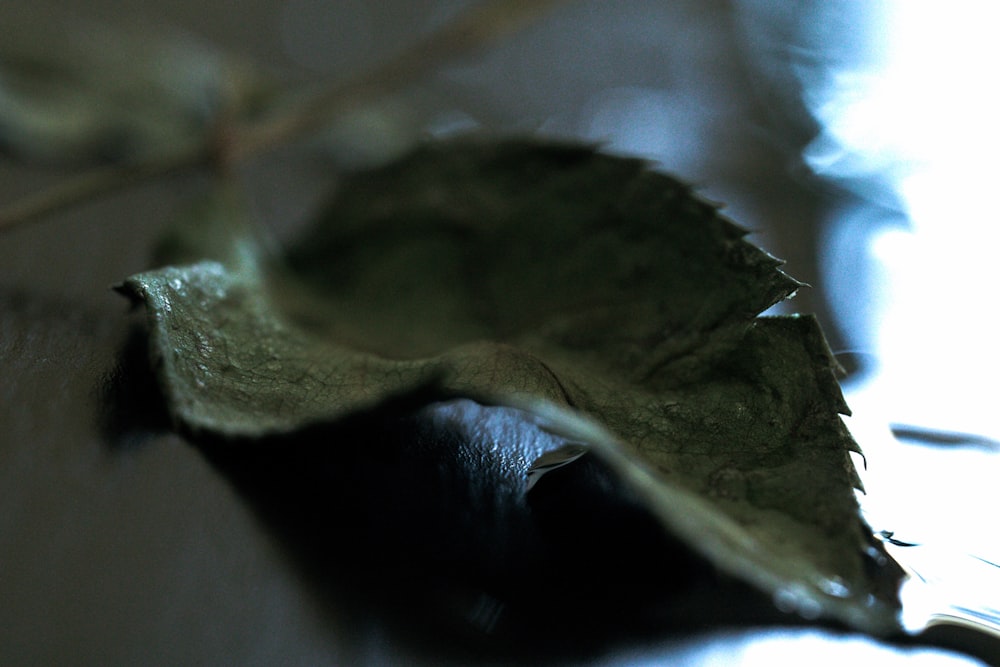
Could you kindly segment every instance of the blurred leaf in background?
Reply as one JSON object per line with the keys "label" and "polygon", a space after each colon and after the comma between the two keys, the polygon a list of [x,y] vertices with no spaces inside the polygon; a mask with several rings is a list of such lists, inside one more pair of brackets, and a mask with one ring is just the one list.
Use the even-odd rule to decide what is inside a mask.
{"label": "blurred leaf in background", "polygon": [[64,15],[40,14],[11,22],[0,45],[0,150],[24,161],[47,164],[77,166],[99,163],[134,163],[166,158],[205,149],[213,131],[226,115],[241,115],[260,101],[268,87],[264,73],[185,33],[160,30],[138,23],[113,27]]}

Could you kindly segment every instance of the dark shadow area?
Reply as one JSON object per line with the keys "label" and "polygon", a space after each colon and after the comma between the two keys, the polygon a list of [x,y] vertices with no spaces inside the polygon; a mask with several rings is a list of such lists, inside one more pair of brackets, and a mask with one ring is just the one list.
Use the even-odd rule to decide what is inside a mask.
{"label": "dark shadow area", "polygon": [[[284,436],[234,442],[188,436],[218,471],[232,483],[289,557],[308,591],[332,614],[354,618],[359,636],[376,629],[408,649],[429,659],[462,660],[481,659],[542,663],[589,659],[626,644],[644,643],[726,626],[795,625],[803,621],[777,610],[768,597],[722,574],[668,534],[600,461],[588,456],[548,473],[526,494],[523,469],[515,469],[501,434],[491,434],[466,420],[491,408],[473,406],[459,414],[414,396],[335,424],[318,425]],[[102,424],[112,446],[121,453],[170,427],[140,330],[128,338],[119,363],[104,383]]]}
{"label": "dark shadow area", "polygon": [[590,658],[621,643],[660,640],[674,632],[690,632],[732,624],[795,623],[795,619],[778,612],[768,598],[721,575],[666,533],[622,488],[603,465],[589,457],[547,474],[526,496],[522,479],[511,474],[507,458],[431,407],[413,411],[395,406],[332,426],[313,427],[291,436],[256,442],[201,444],[208,457],[235,485],[305,573],[309,588],[338,610],[347,605],[365,625],[383,625],[417,651],[454,659],[503,659],[523,663]]}
{"label": "dark shadow area", "polygon": [[164,399],[156,378],[150,367],[148,338],[143,327],[136,325],[130,329],[120,352],[118,363],[104,376],[96,389],[99,399],[99,427],[107,443],[115,450],[124,450],[140,446],[152,438],[170,430],[171,422]]}
{"label": "dark shadow area", "polygon": [[[241,441],[188,437],[247,502],[302,577],[304,588],[333,616],[353,618],[360,642],[371,631],[430,661],[498,660],[527,664],[573,663],[592,659],[627,645],[641,645],[726,627],[816,625],[778,610],[767,596],[717,571],[688,547],[671,537],[601,462],[590,455],[548,473],[526,494],[523,469],[512,465],[514,445],[468,421],[493,409],[475,406],[457,413],[418,394],[338,423],[313,426],[289,435]],[[104,431],[115,450],[122,453],[171,426],[146,354],[146,339],[138,329],[126,340],[120,362],[102,385]],[[937,627],[919,637],[896,637],[899,644],[941,646],[988,659],[996,645],[979,634]]]}

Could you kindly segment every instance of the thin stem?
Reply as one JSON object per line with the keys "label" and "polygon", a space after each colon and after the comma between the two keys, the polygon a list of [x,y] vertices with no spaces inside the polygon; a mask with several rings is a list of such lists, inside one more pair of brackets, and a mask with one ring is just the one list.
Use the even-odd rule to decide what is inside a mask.
{"label": "thin stem", "polygon": [[252,155],[256,155],[316,131],[329,122],[335,114],[361,105],[399,88],[417,79],[421,74],[432,70],[476,49],[484,47],[528,25],[567,0],[495,0],[472,9],[427,37],[399,53],[387,62],[348,81],[319,93],[270,123],[250,126],[237,133],[231,146],[231,159],[240,160]]}
{"label": "thin stem", "polygon": [[0,232],[9,230],[17,226],[26,224],[78,204],[148,181],[174,173],[181,172],[208,163],[204,151],[197,151],[145,163],[97,168],[72,177],[47,189],[31,194],[0,210]]}
{"label": "thin stem", "polygon": [[419,76],[463,55],[494,42],[519,30],[567,0],[492,0],[472,9],[400,53],[382,65],[342,84],[334,86],[285,109],[277,116],[265,121],[221,129],[213,146],[145,163],[102,168],[81,174],[51,188],[28,196],[0,211],[0,232],[85,201],[172,173],[202,166],[214,165],[227,168],[318,130],[338,113],[371,101],[413,81]]}

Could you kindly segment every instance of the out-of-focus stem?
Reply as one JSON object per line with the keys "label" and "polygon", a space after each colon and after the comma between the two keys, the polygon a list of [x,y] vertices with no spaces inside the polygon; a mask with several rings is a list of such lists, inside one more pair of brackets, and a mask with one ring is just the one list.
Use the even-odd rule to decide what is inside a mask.
{"label": "out-of-focus stem", "polygon": [[414,81],[421,75],[475,50],[496,42],[528,25],[567,0],[495,0],[478,5],[396,55],[385,63],[346,82],[328,88],[278,110],[274,115],[247,124],[223,125],[210,140],[211,146],[184,150],[175,155],[139,163],[95,169],[73,177],[48,189],[32,194],[0,210],[0,232],[29,222],[79,203],[173,173],[200,167],[228,168],[318,130],[340,113],[369,102]]}

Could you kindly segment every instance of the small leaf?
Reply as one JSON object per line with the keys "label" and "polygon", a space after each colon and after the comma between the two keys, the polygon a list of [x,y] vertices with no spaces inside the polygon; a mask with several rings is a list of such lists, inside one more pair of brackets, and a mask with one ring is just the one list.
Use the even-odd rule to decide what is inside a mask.
{"label": "small leaf", "polygon": [[584,147],[523,142],[458,142],[428,146],[383,169],[358,175],[343,183],[312,231],[289,251],[284,269],[221,257],[140,274],[127,280],[122,289],[145,302],[150,315],[152,348],[172,414],[187,431],[242,438],[293,432],[312,423],[335,421],[402,395],[429,401],[463,397],[518,409],[561,439],[523,472],[527,483],[543,485],[546,466],[571,465],[584,446],[607,462],[668,529],[721,569],[771,593],[782,608],[837,620],[873,633],[896,630],[898,576],[860,518],[854,490],[857,479],[849,453],[858,449],[837,415],[846,412],[823,336],[812,317],[757,319],[756,315],[800,286],[778,269],[779,262],[746,242],[745,233],[673,178],[649,171],[641,161],[606,157]]}
{"label": "small leaf", "polygon": [[245,110],[265,88],[262,80],[245,65],[187,36],[158,34],[139,24],[120,32],[101,24],[64,21],[47,14],[43,18],[12,17],[5,25],[5,37],[0,46],[0,150],[27,162],[76,165],[107,161],[125,163],[171,156],[203,144],[221,114]]}

